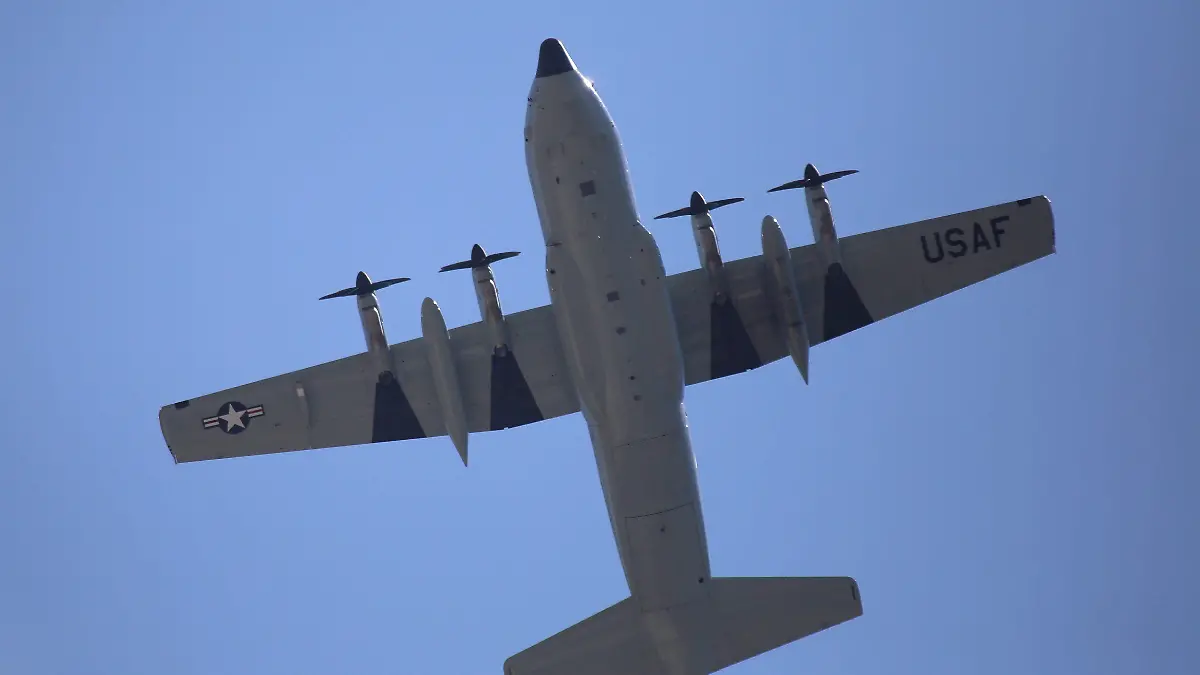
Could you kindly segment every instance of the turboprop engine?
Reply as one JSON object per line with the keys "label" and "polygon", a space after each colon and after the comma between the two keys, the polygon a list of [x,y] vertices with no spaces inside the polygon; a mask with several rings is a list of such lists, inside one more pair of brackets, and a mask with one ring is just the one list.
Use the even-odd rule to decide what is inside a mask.
{"label": "turboprop engine", "polygon": [[480,245],[476,244],[472,248],[471,258],[440,268],[440,272],[463,269],[471,270],[481,317],[488,329],[493,345],[493,353],[498,356],[506,356],[509,350],[508,338],[498,292],[490,265],[495,262],[518,256],[519,252],[514,251],[491,254],[487,254]]}
{"label": "turboprop engine", "polygon": [[774,192],[804,187],[807,208],[816,246],[826,266],[841,262],[838,240],[827,193],[823,184],[833,180],[857,173],[857,170],[845,170],[832,172],[828,174],[821,174],[812,163],[805,166],[804,178],[772,188],[767,192]]}
{"label": "turboprop engine", "polygon": [[709,213],[715,209],[743,201],[740,197],[707,202],[699,192],[693,191],[689,206],[657,216],[653,219],[666,219],[684,216],[690,216],[693,234],[701,267],[705,272],[715,301],[723,304],[727,296],[727,288],[722,270],[723,264],[713,221]]}
{"label": "turboprop engine", "polygon": [[773,192],[797,188],[804,188],[806,204],[814,236],[815,246],[824,267],[824,293],[822,319],[823,340],[829,340],[870,324],[873,320],[842,263],[840,246],[824,184],[835,179],[854,174],[858,170],[844,170],[822,175],[812,163],[806,165],[804,178],[775,187],[767,192]]}
{"label": "turboprop engine", "polygon": [[321,297],[320,300],[342,297],[356,296],[366,346],[381,379],[393,374],[389,347],[380,312],[375,291],[397,284],[409,281],[409,278],[394,278],[373,283],[364,271],[357,274],[356,285]]}

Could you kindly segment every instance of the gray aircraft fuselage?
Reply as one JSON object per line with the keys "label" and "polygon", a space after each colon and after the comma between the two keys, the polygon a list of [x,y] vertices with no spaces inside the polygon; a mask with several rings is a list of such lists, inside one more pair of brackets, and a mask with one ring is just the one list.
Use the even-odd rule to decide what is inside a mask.
{"label": "gray aircraft fuselage", "polygon": [[696,473],[684,406],[684,368],[661,256],[655,241],[639,220],[622,146],[614,123],[591,82],[580,73],[557,41],[548,40],[541,48],[537,73],[529,95],[525,131],[526,163],[546,246],[547,281],[570,372],[587,422],[615,540],[631,595],[647,613],[688,602],[702,595],[710,567]]}

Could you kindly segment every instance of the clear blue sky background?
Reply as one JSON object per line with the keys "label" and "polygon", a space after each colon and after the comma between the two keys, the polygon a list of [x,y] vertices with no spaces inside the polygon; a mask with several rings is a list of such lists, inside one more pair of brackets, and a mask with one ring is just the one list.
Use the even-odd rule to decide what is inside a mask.
{"label": "clear blue sky background", "polygon": [[[845,235],[1044,193],[1054,201],[1059,254],[815,349],[809,387],[786,362],[686,392],[716,575],[855,575],[864,593],[864,617],[729,669],[731,675],[778,673],[1190,673],[1196,668],[1199,552],[1196,219],[1198,4],[1193,2],[944,2],[536,3],[287,3],[5,2],[0,9],[0,282],[5,300],[0,425],[0,674],[499,673],[504,658],[626,596],[584,424],[578,416],[472,439],[472,467],[464,469],[446,438],[175,467],[156,426],[159,405],[356,353],[363,345],[352,305],[315,299],[351,283],[356,271],[416,279],[381,296],[391,340],[417,336],[420,299],[436,297],[453,326],[478,319],[468,278],[434,273],[478,244],[526,253],[496,268],[509,312],[547,303],[540,236],[522,153],[522,123],[539,41],[558,35],[604,97],[622,132],[643,218],[684,205],[690,190],[749,199],[716,215],[727,258],[758,254],[761,215],[776,214],[793,245],[812,241],[799,198],[764,191],[801,174],[804,163],[863,171],[830,187],[839,229]],[[695,266],[693,243],[682,223],[649,221],[672,273]]]}

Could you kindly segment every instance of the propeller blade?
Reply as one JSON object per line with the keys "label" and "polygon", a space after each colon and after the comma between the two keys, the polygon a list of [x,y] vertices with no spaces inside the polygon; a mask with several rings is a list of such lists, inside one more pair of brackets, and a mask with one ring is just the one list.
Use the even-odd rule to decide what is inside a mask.
{"label": "propeller blade", "polygon": [[395,278],[372,283],[369,288],[370,292],[374,292],[400,283],[406,282],[412,280],[409,278]]}
{"label": "propeller blade", "polygon": [[733,198],[718,200],[706,203],[707,209],[709,211],[732,204],[744,201],[744,198],[737,197],[739,198]]}
{"label": "propeller blade", "polygon": [[805,179],[800,179],[798,180],[792,181],[776,187],[769,189],[768,193],[804,187],[808,186],[808,181]]}
{"label": "propeller blade", "polygon": [[505,252],[487,255],[485,259],[486,264],[491,264],[498,261],[515,257],[520,255],[520,252],[513,251],[509,252]]}
{"label": "propeller blade", "polygon": [[357,276],[355,286],[337,291],[319,298],[321,300],[334,298],[366,295],[390,286],[411,280],[408,278],[396,278],[379,281],[373,283],[365,273],[360,271]]}
{"label": "propeller blade", "polygon": [[822,175],[819,180],[823,183],[839,178],[858,173],[858,170],[843,170],[841,171],[837,171],[827,174]]}
{"label": "propeller blade", "polygon": [[735,198],[723,199],[710,202],[706,202],[699,192],[693,192],[691,198],[689,206],[684,208],[673,211],[656,216],[654,220],[672,218],[683,216],[693,216],[703,214],[724,206],[744,201],[744,198]]}
{"label": "propeller blade", "polygon": [[470,259],[458,262],[442,267],[438,272],[443,272],[455,270],[478,268],[487,266],[498,261],[518,256],[521,253],[514,251],[491,254],[487,254],[480,245],[476,244],[472,248],[472,254]]}
{"label": "propeller blade", "polygon": [[442,267],[438,272],[443,272],[462,269],[469,269],[474,266],[474,262],[470,260],[466,260]]}
{"label": "propeller blade", "polygon": [[768,193],[798,188],[816,187],[833,180],[853,174],[858,173],[858,170],[842,170],[833,172],[826,174],[820,174],[812,164],[807,164],[805,171],[805,177],[767,190]]}
{"label": "propeller blade", "polygon": [[654,217],[654,219],[667,219],[687,215],[692,215],[693,211],[689,206],[684,208],[662,214]]}
{"label": "propeller blade", "polygon": [[347,297],[356,295],[358,289],[355,287],[351,287],[320,297],[319,300],[322,300],[341,297]]}

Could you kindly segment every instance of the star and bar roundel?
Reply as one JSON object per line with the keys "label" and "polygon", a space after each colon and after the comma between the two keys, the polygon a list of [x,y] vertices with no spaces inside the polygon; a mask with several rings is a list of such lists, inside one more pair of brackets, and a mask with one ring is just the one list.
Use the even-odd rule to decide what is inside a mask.
{"label": "star and bar roundel", "polygon": [[237,434],[246,430],[249,426],[252,419],[265,415],[264,407],[260,405],[248,407],[237,401],[231,401],[222,405],[215,416],[205,418],[202,422],[204,429],[220,428],[224,432],[230,434]]}

